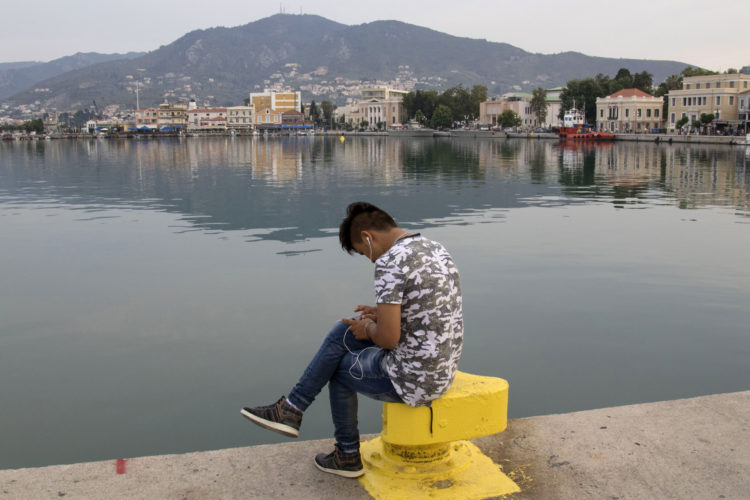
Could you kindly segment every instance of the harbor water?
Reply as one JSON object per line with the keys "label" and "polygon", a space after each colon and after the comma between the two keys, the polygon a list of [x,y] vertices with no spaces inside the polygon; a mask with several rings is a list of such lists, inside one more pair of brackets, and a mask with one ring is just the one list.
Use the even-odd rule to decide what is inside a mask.
{"label": "harbor water", "polygon": [[[510,417],[523,417],[750,389],[750,151],[744,147],[651,143],[559,144],[555,141],[504,139],[333,137],[220,137],[152,140],[101,140],[0,142],[0,469],[235,447],[287,440],[246,422],[239,414],[241,406],[272,403],[292,386],[331,325],[360,304],[373,304],[372,265],[365,257],[347,255],[338,244],[338,227],[348,202],[365,199],[389,211],[402,227],[439,241],[451,251],[461,273],[464,296],[465,344],[460,370],[506,378],[510,383]],[[300,439],[318,439],[333,435],[326,390],[305,414]],[[380,430],[380,403],[360,399],[360,432]]]}

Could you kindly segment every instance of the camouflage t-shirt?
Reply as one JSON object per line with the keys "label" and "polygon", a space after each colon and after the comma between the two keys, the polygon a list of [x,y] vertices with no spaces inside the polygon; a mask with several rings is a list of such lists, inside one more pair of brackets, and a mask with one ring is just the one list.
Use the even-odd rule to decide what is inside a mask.
{"label": "camouflage t-shirt", "polygon": [[375,261],[375,290],[377,303],[401,304],[401,331],[399,343],[387,354],[385,364],[386,370],[402,400],[411,406],[423,406],[443,395],[448,389],[455,375],[462,348],[463,334],[462,301],[459,274],[451,256],[441,244],[417,235],[413,235],[396,241],[390,249]]}

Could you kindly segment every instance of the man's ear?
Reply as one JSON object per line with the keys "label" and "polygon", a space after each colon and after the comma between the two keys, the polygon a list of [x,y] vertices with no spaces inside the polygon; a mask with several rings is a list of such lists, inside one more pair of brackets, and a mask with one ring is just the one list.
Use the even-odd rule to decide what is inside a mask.
{"label": "man's ear", "polygon": [[360,232],[360,236],[361,240],[363,243],[369,241],[371,245],[372,243],[373,235],[368,231],[364,230]]}

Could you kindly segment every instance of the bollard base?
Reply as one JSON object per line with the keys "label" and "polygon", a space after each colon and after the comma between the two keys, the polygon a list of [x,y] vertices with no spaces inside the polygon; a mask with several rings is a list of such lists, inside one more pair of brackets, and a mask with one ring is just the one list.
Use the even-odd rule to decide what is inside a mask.
{"label": "bollard base", "polygon": [[451,443],[449,453],[438,460],[426,463],[418,463],[410,462],[388,452],[384,446],[383,440],[379,437],[361,444],[361,454],[366,473],[358,479],[370,495],[377,499],[411,499],[415,498],[480,499],[505,495],[520,492],[520,488],[509,478],[501,472],[501,468],[469,441],[458,441]]}

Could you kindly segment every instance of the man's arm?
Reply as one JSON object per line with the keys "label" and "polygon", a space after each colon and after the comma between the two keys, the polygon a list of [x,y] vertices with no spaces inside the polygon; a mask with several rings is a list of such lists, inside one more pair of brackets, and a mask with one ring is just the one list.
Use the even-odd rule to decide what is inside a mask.
{"label": "man's arm", "polygon": [[400,339],[401,304],[387,304],[379,303],[377,306],[377,321],[367,318],[357,320],[343,317],[342,321],[349,325],[351,330],[356,338],[360,340],[370,339],[375,344],[386,349],[393,349],[398,343]]}
{"label": "man's arm", "polygon": [[379,303],[377,306],[377,322],[372,326],[368,325],[368,332],[372,341],[378,345],[387,349],[394,349],[400,340],[401,330],[401,304],[385,304]]}

